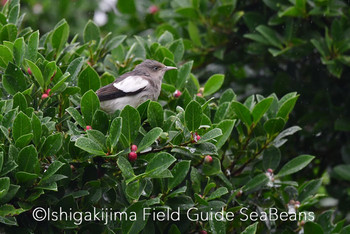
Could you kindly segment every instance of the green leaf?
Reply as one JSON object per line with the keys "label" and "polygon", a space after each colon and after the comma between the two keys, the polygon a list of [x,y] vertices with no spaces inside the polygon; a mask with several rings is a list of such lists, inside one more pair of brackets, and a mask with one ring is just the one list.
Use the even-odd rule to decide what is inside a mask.
{"label": "green leaf", "polygon": [[185,120],[187,128],[191,131],[196,131],[199,127],[201,123],[202,117],[202,110],[201,105],[197,102],[193,100],[187,106],[185,112]]}
{"label": "green leaf", "polygon": [[19,111],[21,111],[25,112],[28,107],[28,105],[27,100],[26,100],[24,95],[21,93],[20,92],[16,93],[13,97],[13,108],[19,107]]}
{"label": "green leaf", "polygon": [[315,157],[310,155],[301,155],[293,159],[284,165],[277,175],[279,177],[285,176],[299,171],[308,165]]}
{"label": "green leaf", "polygon": [[20,10],[20,6],[21,5],[17,4],[13,6],[9,12],[8,17],[8,22],[16,25],[17,23],[18,18]]}
{"label": "green leaf", "polygon": [[190,166],[190,162],[192,162],[188,160],[184,160],[176,164],[171,171],[173,178],[169,178],[168,181],[168,191],[172,190],[174,188],[180,184],[186,177],[188,173]]}
{"label": "green leaf", "polygon": [[1,178],[0,179],[0,200],[7,194],[10,187],[10,178],[8,177],[3,177]]}
{"label": "green leaf", "polygon": [[140,121],[141,123],[140,117],[138,111],[134,108],[128,105],[122,110],[120,116],[122,119],[122,133],[126,139],[127,141],[127,145],[130,145],[134,140],[137,137],[139,129],[141,125]]}
{"label": "green leaf", "polygon": [[253,178],[243,187],[243,191],[245,192],[251,190],[256,189],[267,184],[269,180],[267,176],[264,173],[256,175],[254,178]]}
{"label": "green leaf", "polygon": [[51,163],[47,170],[44,173],[42,178],[43,179],[39,182],[42,183],[47,180],[55,174],[55,173],[65,164],[59,161],[53,161],[55,162]]}
{"label": "green leaf", "polygon": [[[145,213],[144,206],[144,201],[140,201],[135,203],[128,207],[126,211],[128,219],[124,219],[121,221],[122,227],[122,233],[137,233],[141,232],[144,228],[148,220],[148,216],[146,215],[145,219],[143,219],[144,211]],[[119,2],[123,2],[126,4],[130,1],[118,1],[119,4]],[[135,214],[134,218],[130,218],[134,216],[130,214]],[[143,218],[138,218],[141,217]]]}
{"label": "green leaf", "polygon": [[299,95],[296,96],[291,98],[285,101],[279,109],[277,115],[277,117],[280,117],[286,120],[287,120],[290,113],[292,111],[299,96]]}
{"label": "green leaf", "polygon": [[316,193],[321,185],[322,185],[322,179],[317,179],[319,180],[312,180],[307,182],[303,185],[299,187],[298,192],[299,196],[298,197],[298,201],[302,202],[307,198],[312,195]]}
{"label": "green leaf", "polygon": [[100,79],[97,73],[91,66],[87,66],[80,74],[78,78],[78,87],[80,87],[82,95],[91,89],[94,91],[98,90],[100,87]]}
{"label": "green leaf", "polygon": [[249,130],[253,122],[252,121],[252,116],[249,109],[244,105],[238,102],[234,101],[231,104],[231,106],[233,109],[238,118],[245,124]]}
{"label": "green leaf", "polygon": [[275,170],[279,165],[281,156],[280,150],[277,148],[273,146],[270,147],[264,150],[263,155],[263,164],[264,170],[271,169]]}
{"label": "green leaf", "polygon": [[33,138],[33,134],[31,133],[27,134],[21,136],[16,140],[15,145],[18,148],[22,148],[28,145]]}
{"label": "green leaf", "polygon": [[117,3],[117,7],[120,12],[126,14],[134,14],[136,13],[136,9],[135,2],[134,0],[129,0],[127,1],[118,1]]}
{"label": "green leaf", "polygon": [[9,41],[11,42],[15,41],[15,40],[17,36],[17,27],[13,24],[6,24],[1,28],[0,35],[0,42],[3,43],[5,41]]}
{"label": "green leaf", "polygon": [[194,61],[190,61],[184,64],[179,68],[177,77],[175,85],[177,89],[181,90],[182,89],[183,89],[187,81],[189,76],[190,76],[190,72],[192,68],[193,62]]}
{"label": "green leaf", "polygon": [[86,124],[84,120],[78,110],[77,111],[74,107],[70,107],[65,110],[71,115],[71,116],[81,127],[85,128],[86,126]]}
{"label": "green leaf", "polygon": [[96,144],[97,142],[104,151],[106,149],[105,145],[106,143],[106,139],[105,134],[104,134],[101,132],[97,130],[91,129],[92,130],[88,130],[87,133],[88,138],[95,142]]}
{"label": "green leaf", "polygon": [[3,152],[0,152],[0,172],[1,172],[3,165],[4,160],[4,156]]}
{"label": "green leaf", "polygon": [[113,119],[109,130],[109,134],[107,138],[107,143],[108,141],[110,145],[110,149],[112,150],[112,154],[114,152],[113,150],[116,146],[119,140],[119,138],[121,133],[122,125],[122,118],[120,117],[116,117],[118,118]]}
{"label": "green leaf", "polygon": [[5,71],[5,74],[2,79],[2,84],[6,91],[7,92],[12,95],[16,94],[17,92],[21,92],[25,90],[26,90],[27,86],[26,81],[24,75],[21,70],[21,69],[11,62],[10,62],[7,67]]}
{"label": "green leaf", "polygon": [[29,145],[29,146],[23,148],[19,153],[17,162],[18,164],[18,170],[20,171],[32,173],[36,173],[39,165],[38,156],[37,152],[34,146],[33,145]]}
{"label": "green leaf", "polygon": [[202,47],[201,39],[200,36],[199,31],[196,25],[191,21],[189,21],[188,26],[188,30],[189,36],[195,46],[200,47]]}
{"label": "green leaf", "polygon": [[106,47],[107,51],[110,51],[116,48],[123,43],[123,41],[128,37],[124,35],[119,35],[114,37],[108,42],[107,41]]}
{"label": "green leaf", "polygon": [[199,143],[205,142],[216,138],[220,136],[222,136],[222,130],[219,128],[215,128],[211,130],[203,135],[198,142]]}
{"label": "green leaf", "polygon": [[69,34],[69,26],[65,19],[63,19],[57,24],[53,32],[51,39],[51,43],[54,49],[56,49],[56,53],[59,53],[65,45],[66,41],[67,42]]}
{"label": "green leaf", "polygon": [[24,135],[28,134],[32,132],[31,123],[29,117],[22,112],[19,112],[16,117],[14,121],[13,126],[12,135],[15,141],[20,137],[23,135]]}
{"label": "green leaf", "polygon": [[100,30],[98,26],[91,20],[89,20],[87,24],[85,26],[83,34],[84,43],[89,43],[87,42],[95,41],[95,46],[96,48],[100,41]]}
{"label": "green leaf", "polygon": [[158,102],[150,101],[148,106],[147,113],[147,117],[151,127],[161,127],[163,126],[164,118],[163,108],[162,107]]}
{"label": "green leaf", "polygon": [[163,172],[172,164],[176,161],[176,158],[175,158],[171,155],[165,152],[160,152],[152,158],[152,159],[148,164],[145,173],[148,177],[154,177],[161,174]]}
{"label": "green leaf", "polygon": [[256,27],[256,31],[257,31],[262,34],[263,37],[272,45],[280,49],[284,49],[283,48],[282,42],[278,36],[277,32],[268,27],[264,25],[259,25],[261,26]]}
{"label": "green leaf", "polygon": [[52,156],[56,154],[60,149],[63,143],[63,139],[61,133],[57,133],[47,137],[41,149],[41,154],[45,156]]}
{"label": "green leaf", "polygon": [[134,172],[130,163],[125,157],[119,157],[117,163],[118,166],[121,171],[123,176],[125,180],[129,179],[135,176]]}
{"label": "green leaf", "polygon": [[159,137],[163,131],[161,128],[157,127],[149,131],[142,139],[138,146],[137,152],[140,152],[144,150],[154,143]]}
{"label": "green leaf", "polygon": [[335,166],[333,170],[334,170],[334,171],[340,178],[350,181],[350,165],[339,165]]}
{"label": "green leaf", "polygon": [[81,100],[81,111],[83,115],[85,122],[87,125],[91,125],[92,124],[92,120],[96,110],[100,107],[100,103],[98,98],[95,92],[91,90],[88,90],[83,96]]}
{"label": "green leaf", "polygon": [[257,124],[262,117],[268,110],[272,103],[273,99],[273,97],[269,97],[262,100],[257,104],[254,107],[252,113],[254,123]]}
{"label": "green leaf", "polygon": [[269,136],[273,136],[277,133],[278,133],[283,130],[285,123],[285,121],[281,118],[275,118],[267,120],[264,124],[264,128],[266,132]]}
{"label": "green leaf", "polygon": [[41,71],[32,61],[25,59],[27,60],[25,60],[31,71],[34,77],[40,86],[43,90],[45,89],[45,85],[43,76]]}
{"label": "green leaf", "polygon": [[33,62],[35,62],[37,58],[37,55],[39,43],[39,32],[38,30],[34,32],[30,35],[30,36],[28,40],[28,44],[27,49],[25,54],[25,58]]}
{"label": "green leaf", "polygon": [[219,188],[209,195],[211,196],[208,197],[208,201],[211,200],[213,200],[219,198],[224,195],[228,193],[228,189],[225,187],[221,187]]}
{"label": "green leaf", "polygon": [[252,224],[247,227],[242,233],[243,234],[255,234],[257,230],[258,222],[256,222]]}
{"label": "green leaf", "polygon": [[50,84],[51,80],[51,79],[55,73],[57,69],[57,67],[55,61],[47,62],[45,60],[45,67],[44,65],[43,75],[45,86],[46,87]]}
{"label": "green leaf", "polygon": [[220,149],[225,143],[230,136],[232,132],[234,125],[236,121],[237,120],[222,120],[217,126],[217,128],[221,129],[223,134],[215,140],[217,140],[216,144],[217,149]]}
{"label": "green leaf", "polygon": [[13,54],[15,62],[18,66],[21,66],[23,61],[25,50],[26,45],[25,44],[24,39],[22,36],[21,38],[17,38],[14,43],[13,52]]}
{"label": "green leaf", "polygon": [[138,180],[131,183],[127,184],[125,191],[125,192],[128,197],[129,198],[133,200],[133,201],[137,201],[141,195],[146,185],[146,183]]}
{"label": "green leaf", "polygon": [[214,74],[216,75],[212,75],[205,84],[204,86],[204,90],[203,94],[204,96],[208,96],[213,94],[218,91],[221,87],[224,81],[224,75],[222,74]]}
{"label": "green leaf", "polygon": [[184,44],[182,39],[178,39],[178,40],[173,41],[169,47],[169,50],[173,53],[174,57],[174,62],[176,63],[180,62],[184,54]]}
{"label": "green leaf", "polygon": [[96,155],[105,155],[105,153],[99,144],[92,140],[88,138],[84,137],[79,137],[75,143],[75,147],[76,146],[85,151],[91,154]]}
{"label": "green leaf", "polygon": [[70,73],[66,72],[59,78],[59,79],[55,85],[51,88],[50,94],[53,94],[54,93],[61,88],[65,81],[70,77]]}
{"label": "green leaf", "polygon": [[68,80],[69,81],[75,81],[81,69],[84,64],[84,59],[83,57],[79,57],[75,59],[74,59],[69,65],[66,71],[67,72],[70,74],[71,74]]}
{"label": "green leaf", "polygon": [[107,133],[109,125],[109,118],[106,112],[105,112],[101,110],[96,110],[93,117],[92,124],[92,128],[96,130],[98,130],[103,133]]}
{"label": "green leaf", "polygon": [[0,46],[0,67],[5,68],[6,68],[9,62],[13,60],[13,56],[11,51],[7,46],[1,45]]}
{"label": "green leaf", "polygon": [[321,226],[318,224],[314,222],[306,222],[304,226],[304,233],[320,234],[324,234],[324,232]]}
{"label": "green leaf", "polygon": [[216,157],[212,157],[213,161],[210,163],[204,163],[203,168],[203,172],[206,176],[210,176],[219,174],[221,171],[221,167],[220,160]]}

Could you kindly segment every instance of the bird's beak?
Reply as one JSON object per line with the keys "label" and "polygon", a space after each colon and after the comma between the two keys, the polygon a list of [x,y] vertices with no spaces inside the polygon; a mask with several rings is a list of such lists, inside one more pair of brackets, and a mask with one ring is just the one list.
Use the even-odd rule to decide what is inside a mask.
{"label": "bird's beak", "polygon": [[167,66],[163,69],[165,69],[165,71],[177,69],[176,67],[168,66]]}

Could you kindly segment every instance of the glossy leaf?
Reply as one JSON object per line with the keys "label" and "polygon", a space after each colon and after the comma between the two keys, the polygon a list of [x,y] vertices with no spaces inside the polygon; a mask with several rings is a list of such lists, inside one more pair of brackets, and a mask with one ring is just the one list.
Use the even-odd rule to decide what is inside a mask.
{"label": "glossy leaf", "polygon": [[309,164],[315,157],[310,155],[301,155],[293,159],[284,165],[281,169],[277,175],[279,177],[285,176],[291,174],[292,174],[301,170]]}

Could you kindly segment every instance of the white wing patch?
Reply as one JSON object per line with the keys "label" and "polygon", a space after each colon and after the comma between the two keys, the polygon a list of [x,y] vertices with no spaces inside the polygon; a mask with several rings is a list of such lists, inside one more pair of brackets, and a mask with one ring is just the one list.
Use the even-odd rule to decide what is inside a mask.
{"label": "white wing patch", "polygon": [[114,87],[126,93],[133,92],[146,87],[149,83],[147,80],[139,76],[129,76],[120,82],[116,83],[113,84]]}

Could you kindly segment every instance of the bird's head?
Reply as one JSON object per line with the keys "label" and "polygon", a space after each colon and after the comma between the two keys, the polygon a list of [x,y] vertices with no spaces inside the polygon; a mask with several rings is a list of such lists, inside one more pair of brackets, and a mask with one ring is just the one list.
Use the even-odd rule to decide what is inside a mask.
{"label": "bird's head", "polygon": [[162,79],[165,72],[169,70],[177,69],[176,67],[168,66],[165,65],[157,61],[147,59],[140,64],[135,67],[135,70],[139,70],[146,71],[150,76],[155,77]]}

